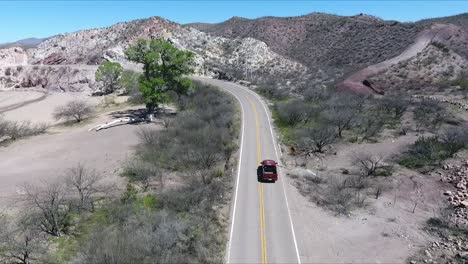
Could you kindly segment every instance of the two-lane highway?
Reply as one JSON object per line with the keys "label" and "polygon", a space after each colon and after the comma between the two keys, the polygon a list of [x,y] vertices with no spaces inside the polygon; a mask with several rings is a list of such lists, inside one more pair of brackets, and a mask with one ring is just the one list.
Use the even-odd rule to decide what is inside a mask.
{"label": "two-lane highway", "polygon": [[301,263],[293,224],[284,185],[284,175],[279,168],[279,180],[275,183],[259,183],[257,179],[256,170],[261,160],[272,159],[280,163],[278,149],[272,128],[272,122],[266,107],[258,95],[244,87],[236,84],[207,78],[196,77],[196,79],[221,88],[234,95],[240,104],[242,112],[242,124],[240,154],[239,165],[235,188],[226,259],[226,263]]}

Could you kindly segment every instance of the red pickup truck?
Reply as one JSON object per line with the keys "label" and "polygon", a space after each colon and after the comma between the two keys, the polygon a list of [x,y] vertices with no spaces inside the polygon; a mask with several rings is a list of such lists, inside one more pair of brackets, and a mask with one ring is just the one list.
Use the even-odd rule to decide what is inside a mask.
{"label": "red pickup truck", "polygon": [[271,181],[275,182],[278,178],[277,168],[277,164],[278,163],[273,160],[263,160],[260,165],[257,169],[257,177],[259,182],[267,181]]}

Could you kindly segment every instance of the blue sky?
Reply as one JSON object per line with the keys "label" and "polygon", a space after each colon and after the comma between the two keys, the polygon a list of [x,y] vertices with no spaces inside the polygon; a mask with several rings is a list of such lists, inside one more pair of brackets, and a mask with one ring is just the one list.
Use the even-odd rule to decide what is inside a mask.
{"label": "blue sky", "polygon": [[214,0],[202,1],[184,1],[180,0],[166,1],[89,1],[40,1],[36,0],[22,1],[10,1],[0,0],[0,43],[31,37],[43,37],[85,29],[108,26],[118,22],[153,16],[161,16],[179,23],[202,22],[220,22],[234,16],[253,18],[264,16],[295,16],[315,12],[322,12],[343,15],[352,15],[360,13],[372,14],[382,18],[403,21],[415,21],[426,18],[446,16],[468,12],[468,1],[459,0],[455,1],[425,1],[419,0],[407,1],[385,0],[374,1],[354,0],[333,1],[319,0],[286,1],[276,0],[270,1],[248,0],[237,1],[233,0],[218,1]]}

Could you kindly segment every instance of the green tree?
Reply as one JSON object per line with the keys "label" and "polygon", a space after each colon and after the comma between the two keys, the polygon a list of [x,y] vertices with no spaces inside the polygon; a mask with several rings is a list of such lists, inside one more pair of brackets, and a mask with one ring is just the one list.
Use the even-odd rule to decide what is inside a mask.
{"label": "green tree", "polygon": [[137,43],[129,47],[125,52],[126,55],[129,60],[143,64],[143,74],[140,80],[140,90],[144,98],[148,112],[149,118],[152,119],[154,111],[160,103],[168,101],[169,91],[173,91],[179,94],[184,94],[191,88],[192,84],[191,80],[185,76],[193,72],[192,66],[194,58],[194,52],[180,50],[175,47],[169,42],[162,39],[155,39],[149,40],[139,39]]}
{"label": "green tree", "polygon": [[137,92],[138,92],[139,84],[139,80],[140,74],[135,72],[127,70],[123,72],[121,77],[119,81],[119,85],[124,89],[126,94],[133,94]]}
{"label": "green tree", "polygon": [[115,91],[119,85],[119,80],[122,74],[123,70],[123,68],[119,63],[106,61],[101,64],[97,70],[95,74],[95,77],[96,81],[104,83],[103,84],[102,89],[103,93],[107,94],[111,93]]}

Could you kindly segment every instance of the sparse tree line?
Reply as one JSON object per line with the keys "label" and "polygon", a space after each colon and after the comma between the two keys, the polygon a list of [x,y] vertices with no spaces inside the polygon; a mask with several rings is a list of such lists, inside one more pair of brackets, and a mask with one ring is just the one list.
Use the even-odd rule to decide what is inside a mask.
{"label": "sparse tree line", "polygon": [[276,122],[285,133],[286,141],[307,157],[315,153],[323,153],[327,147],[339,140],[347,139],[351,141],[364,140],[375,140],[386,127],[392,128],[398,125],[403,115],[407,110],[411,102],[407,99],[398,95],[385,97],[381,99],[348,93],[332,93],[321,90],[316,91],[310,90],[305,92],[304,97],[277,102],[275,106]]}
{"label": "sparse tree line", "polygon": [[140,136],[144,143],[138,151],[138,162],[143,162],[169,170],[180,170],[191,174],[190,178],[198,179],[207,185],[211,180],[214,168],[221,162],[228,162],[235,148],[232,138],[236,132],[233,122],[235,111],[234,102],[223,93],[198,83],[198,88],[188,97],[181,97],[178,105],[182,112],[170,122],[162,132],[158,131],[146,130],[141,131]]}
{"label": "sparse tree line", "polygon": [[[183,75],[190,72],[191,53],[180,52],[168,43],[160,40],[141,40],[126,51],[129,57],[145,65],[143,75],[138,77],[138,87],[146,104],[149,115],[156,113],[163,126],[163,130],[143,129],[140,133],[140,143],[133,158],[123,165],[121,172],[129,181],[123,192],[108,185],[93,171],[81,166],[68,170],[63,179],[38,185],[25,185],[22,202],[28,209],[18,218],[1,217],[2,227],[0,231],[0,261],[18,263],[184,263],[191,262],[218,263],[223,261],[226,237],[225,220],[218,209],[228,203],[231,184],[230,166],[233,161],[231,157],[237,147],[236,140],[238,132],[237,111],[234,100],[228,95],[214,88],[201,84],[194,84]],[[57,119],[73,120],[79,122],[92,114],[92,108],[84,103],[75,101],[57,109],[54,115]],[[174,102],[178,109],[177,116],[166,116],[157,108],[163,102]],[[166,184],[175,178],[178,184]],[[106,80],[110,87],[117,82]],[[119,67],[112,66],[112,71],[119,71]]]}
{"label": "sparse tree line", "polygon": [[[135,156],[123,167],[123,174],[131,181],[121,198],[105,209],[106,218],[104,223],[95,226],[77,255],[78,263],[101,263],[105,262],[122,263],[178,263],[195,262],[210,263],[223,261],[225,241],[225,227],[221,221],[217,209],[228,201],[227,192],[231,184],[231,176],[228,172],[231,155],[236,148],[234,142],[238,131],[235,119],[236,108],[233,100],[221,91],[198,83],[195,89],[186,96],[182,95],[178,104],[179,112],[170,122],[166,120],[166,127],[161,131],[146,129],[140,132],[140,143]],[[175,174],[180,184],[178,187],[167,186],[168,177]]]}
{"label": "sparse tree line", "polygon": [[[194,262],[222,263],[226,238],[225,225],[220,218],[218,208],[228,202],[228,191],[231,185],[230,165],[232,153],[236,150],[235,138],[238,132],[235,103],[230,96],[212,87],[196,84],[197,88],[187,95],[181,95],[178,105],[179,112],[162,131],[147,129],[140,132],[140,143],[136,155],[124,167],[121,174],[131,180],[123,194],[112,186],[104,183],[97,173],[81,165],[67,171],[60,180],[36,185],[25,185],[22,203],[27,209],[20,219],[2,218],[3,227],[0,233],[0,255],[5,262],[24,263],[62,262],[85,263],[179,263]],[[179,187],[165,186],[168,175],[175,175],[181,179]],[[64,244],[65,249],[57,248],[57,240]]]}
{"label": "sparse tree line", "polygon": [[[337,93],[311,89],[304,92],[303,98],[299,98],[277,101],[275,105],[276,122],[282,132],[287,144],[292,145],[295,150],[306,156],[310,156],[315,153],[324,153],[328,147],[339,140],[346,140],[350,142],[363,141],[376,141],[384,129],[391,129],[402,135],[406,134],[409,129],[422,132],[438,133],[443,125],[456,126],[460,123],[446,107],[437,101],[425,99],[414,101],[403,94],[387,95],[381,98],[375,98],[371,96],[365,96],[344,92]],[[415,127],[402,124],[402,117],[407,112],[412,112],[411,117],[414,121]]]}
{"label": "sparse tree line", "polygon": [[409,145],[407,150],[396,156],[387,156],[381,153],[352,153],[351,158],[355,169],[343,169],[341,173],[331,173],[322,176],[320,170],[317,175],[291,175],[297,178],[296,183],[300,191],[314,202],[340,214],[348,214],[353,208],[365,206],[367,197],[373,193],[377,199],[387,187],[384,176],[392,175],[395,163],[411,168],[426,170],[440,164],[443,160],[453,157],[460,150],[468,147],[468,129],[443,103],[426,99],[413,99],[403,94],[386,95],[380,98],[343,92],[330,92],[330,89],[305,89],[299,97],[289,97],[274,101],[274,115],[277,126],[296,161],[300,157],[308,159],[314,156],[321,157],[325,154],[337,153],[333,145],[339,143],[368,141],[373,142],[378,141],[383,131],[387,130],[396,136],[406,135],[407,131],[414,131],[422,134],[414,144]]}
{"label": "sparse tree line", "polygon": [[23,209],[19,216],[15,218],[0,216],[1,225],[0,232],[0,262],[5,263],[41,263],[47,260],[47,252],[52,237],[57,238],[75,233],[73,228],[80,219],[81,214],[90,214],[94,212],[96,203],[102,198],[108,197],[112,190],[112,185],[103,185],[100,175],[80,164],[63,173],[62,177],[54,181],[42,182],[38,184],[25,184],[22,188],[24,193],[18,202]]}
{"label": "sparse tree line", "polygon": [[32,136],[44,133],[48,129],[48,125],[44,123],[38,123],[34,124],[28,121],[22,121],[24,122],[6,120],[1,114],[0,116],[0,142],[20,139],[25,137]]}

